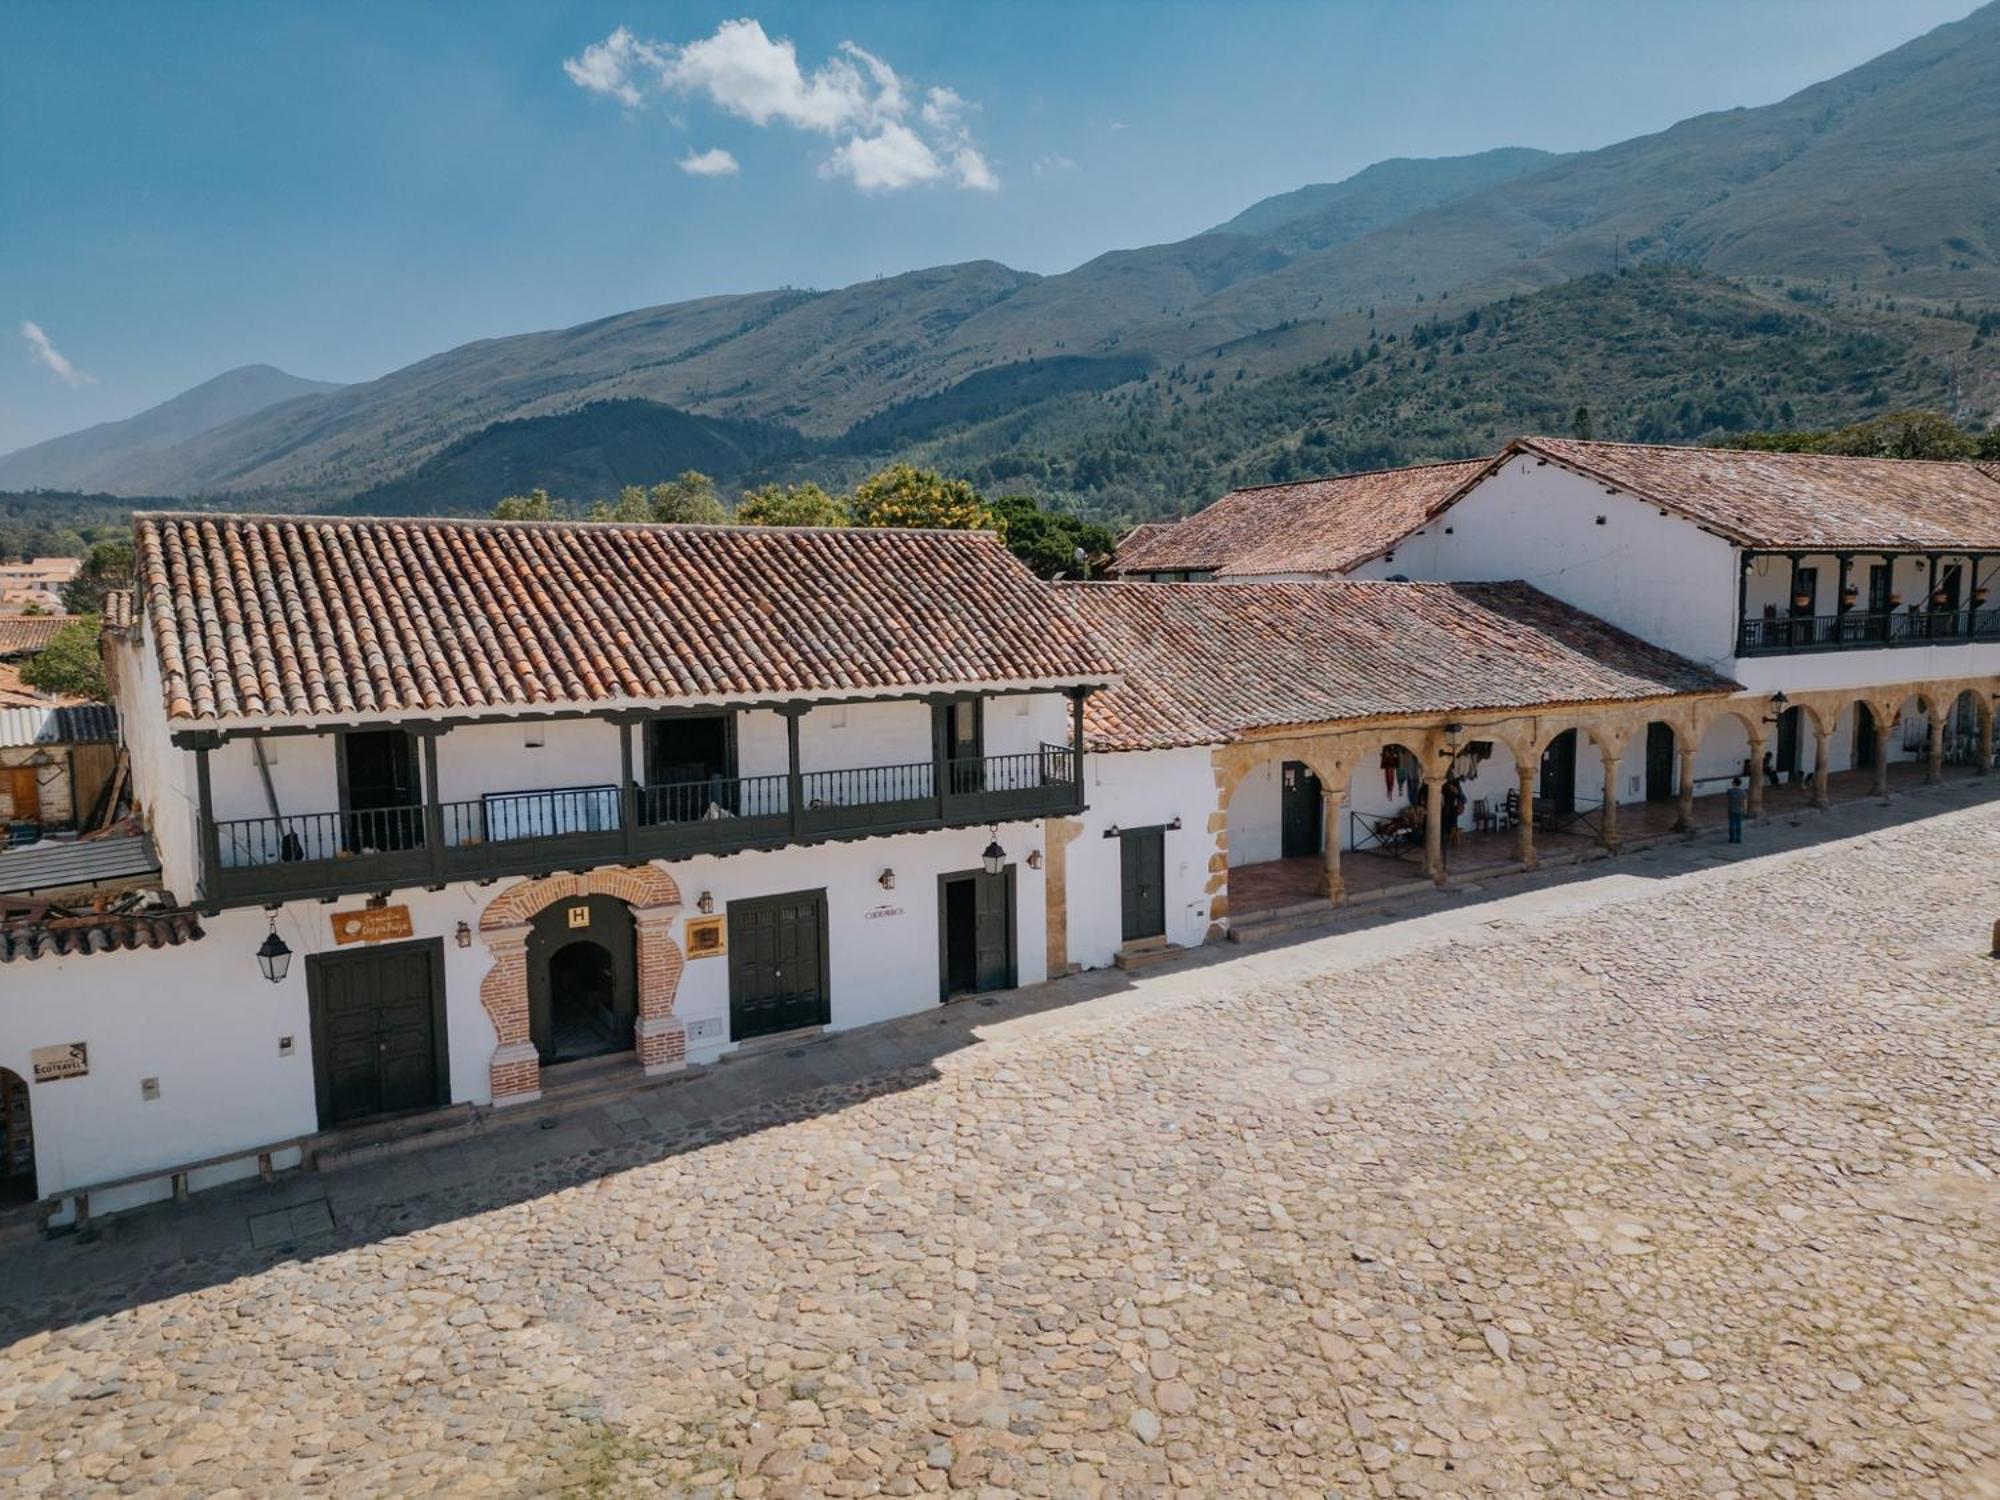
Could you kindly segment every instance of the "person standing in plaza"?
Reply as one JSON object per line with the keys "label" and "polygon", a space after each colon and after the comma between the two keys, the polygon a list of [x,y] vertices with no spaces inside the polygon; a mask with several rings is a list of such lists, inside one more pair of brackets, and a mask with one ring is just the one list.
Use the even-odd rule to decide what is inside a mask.
{"label": "person standing in plaza", "polygon": [[1728,843],[1739,844],[1743,842],[1743,826],[1748,804],[1748,796],[1741,777],[1732,778],[1727,794]]}

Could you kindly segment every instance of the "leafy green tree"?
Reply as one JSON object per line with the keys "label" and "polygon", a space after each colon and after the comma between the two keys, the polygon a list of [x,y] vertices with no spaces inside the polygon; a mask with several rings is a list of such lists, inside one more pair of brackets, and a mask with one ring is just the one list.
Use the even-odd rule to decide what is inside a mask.
{"label": "leafy green tree", "polygon": [[41,691],[102,701],[109,697],[99,645],[100,621],[96,614],[86,614],[70,622],[52,638],[48,646],[20,667],[21,682]]}
{"label": "leafy green tree", "polygon": [[850,524],[849,512],[842,501],[824,491],[819,485],[809,481],[788,487],[770,483],[754,491],[746,491],[734,517],[741,524],[768,526],[844,526]]}
{"label": "leafy green tree", "polygon": [[[1940,413],[1917,409],[1893,412],[1833,430],[1766,431],[1746,433],[1730,440],[1729,446],[1771,451],[1905,459],[1959,460],[1982,456],[2000,456],[2000,444],[1993,443],[1993,435],[1978,441]],[[1982,441],[1994,448],[1989,455],[1982,447]]]}
{"label": "leafy green tree", "polygon": [[[994,501],[991,507],[1004,523],[1007,548],[1041,578],[1088,577],[1092,559],[1105,559],[1114,549],[1117,535],[1109,528],[1064,512],[1043,509],[1032,496],[1004,495]],[[1079,564],[1076,555],[1080,548],[1085,560]]]}
{"label": "leafy green tree", "polygon": [[945,478],[933,471],[918,469],[907,463],[897,463],[877,472],[857,486],[851,501],[854,524],[862,526],[939,529],[1004,531],[1003,519],[985,503],[977,490],[966,480]]}
{"label": "leafy green tree", "polygon": [[527,495],[507,496],[495,505],[493,515],[496,520],[559,520],[561,513],[561,503],[550,496],[546,489],[537,487]]}
{"label": "leafy green tree", "polygon": [[95,615],[101,613],[107,592],[129,588],[133,585],[135,564],[133,544],[129,539],[121,538],[94,543],[85,555],[78,572],[62,589],[64,612],[75,615]]}
{"label": "leafy green tree", "polygon": [[1573,436],[1579,440],[1590,441],[1594,435],[1594,429],[1591,415],[1587,406],[1579,405],[1575,410],[1572,420]]}
{"label": "leafy green tree", "polygon": [[1985,433],[1978,441],[1975,457],[1983,461],[2000,461],[2000,428]]}
{"label": "leafy green tree", "polygon": [[714,480],[699,471],[687,470],[671,481],[655,484],[650,491],[651,516],[655,521],[696,524],[725,524],[730,518],[727,509],[718,494]]}
{"label": "leafy green tree", "polygon": [[590,521],[597,522],[645,523],[654,520],[652,505],[644,489],[638,486],[626,486],[621,491],[616,501],[609,502],[602,500],[594,501],[585,517]]}

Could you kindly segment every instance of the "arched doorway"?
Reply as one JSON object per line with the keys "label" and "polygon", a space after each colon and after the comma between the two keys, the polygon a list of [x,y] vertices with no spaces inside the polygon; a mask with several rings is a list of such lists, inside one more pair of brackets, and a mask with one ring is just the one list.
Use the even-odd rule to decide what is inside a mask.
{"label": "arched doorway", "polygon": [[32,1202],[36,1197],[35,1161],[29,1090],[26,1081],[10,1070],[0,1069],[0,1205]]}
{"label": "arched doorway", "polygon": [[630,906],[610,896],[592,895],[555,902],[533,918],[527,942],[530,1036],[543,1066],[630,1050],[634,1045],[638,1005],[635,930]]}

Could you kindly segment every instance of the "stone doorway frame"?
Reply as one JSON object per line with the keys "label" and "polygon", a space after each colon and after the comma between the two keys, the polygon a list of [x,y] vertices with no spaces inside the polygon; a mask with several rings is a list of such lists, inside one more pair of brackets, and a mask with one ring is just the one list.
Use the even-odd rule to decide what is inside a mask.
{"label": "stone doorway frame", "polygon": [[498,1043],[489,1065],[492,1102],[497,1108],[536,1101],[541,1095],[540,1059],[530,1035],[526,946],[533,918],[552,904],[581,897],[606,896],[630,906],[635,925],[637,986],[636,1055],[646,1076],[674,1072],[686,1065],[686,1027],[672,1009],[685,958],[671,931],[682,908],[679,886],[665,871],[650,865],[563,874],[516,882],[499,893],[483,910],[478,927],[494,962],[481,983],[480,1000],[493,1025]]}

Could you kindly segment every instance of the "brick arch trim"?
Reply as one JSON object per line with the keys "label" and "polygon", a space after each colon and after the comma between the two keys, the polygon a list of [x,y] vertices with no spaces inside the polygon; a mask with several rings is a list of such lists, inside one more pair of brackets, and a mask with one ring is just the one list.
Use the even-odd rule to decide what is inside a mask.
{"label": "brick arch trim", "polygon": [[621,900],[636,909],[681,905],[678,884],[663,870],[651,865],[560,874],[515,883],[488,903],[479,922],[482,931],[526,923],[553,902],[598,894]]}
{"label": "brick arch trim", "polygon": [[529,1102],[540,1096],[540,1062],[529,1030],[527,939],[532,917],[553,903],[590,896],[607,896],[632,907],[636,930],[638,1005],[636,1048],[639,1062],[648,1074],[673,1071],[685,1065],[686,1025],[674,1013],[674,1000],[685,959],[671,932],[681,908],[679,886],[665,871],[650,865],[561,874],[518,882],[502,891],[482,911],[479,928],[494,961],[481,983],[481,1003],[493,1025],[497,1043],[488,1071],[495,1105]]}

